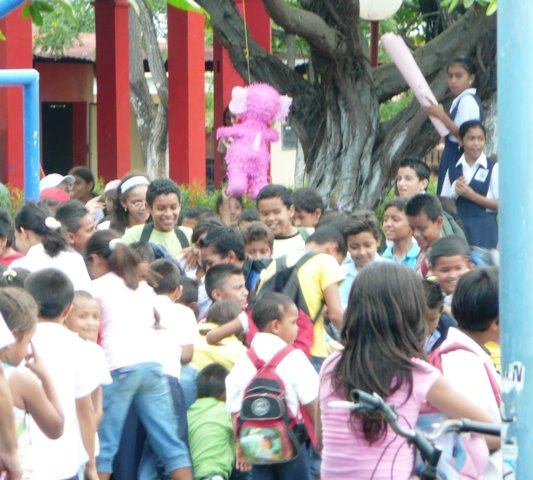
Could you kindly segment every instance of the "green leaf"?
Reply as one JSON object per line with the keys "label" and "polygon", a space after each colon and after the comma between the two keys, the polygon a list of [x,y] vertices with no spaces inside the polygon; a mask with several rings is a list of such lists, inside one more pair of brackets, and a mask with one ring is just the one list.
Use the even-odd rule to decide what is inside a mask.
{"label": "green leaf", "polygon": [[138,4],[136,0],[128,0],[129,5],[131,6],[137,15],[141,14],[140,13],[139,5]]}
{"label": "green leaf", "polygon": [[75,20],[76,20],[76,14],[75,14],[73,6],[70,0],[56,0],[57,3],[67,15],[70,19]]}
{"label": "green leaf", "polygon": [[497,11],[497,0],[492,0],[489,5],[486,11],[486,14],[490,16],[491,15]]}
{"label": "green leaf", "polygon": [[6,39],[6,38],[3,32],[0,29],[0,41],[5,41]]}
{"label": "green leaf", "polygon": [[450,4],[448,8],[448,12],[450,13],[454,11],[457,7],[459,3],[460,0],[451,0]]}
{"label": "green leaf", "polygon": [[475,0],[464,0],[464,6],[467,10],[468,9],[474,4]]}
{"label": "green leaf", "polygon": [[40,11],[38,6],[36,6],[33,2],[29,4],[30,10],[30,11],[33,22],[38,26],[42,26],[43,22],[43,19]]}
{"label": "green leaf", "polygon": [[30,4],[25,4],[22,10],[22,16],[24,19],[28,19],[31,18],[32,15],[30,7]]}
{"label": "green leaf", "polygon": [[206,14],[205,10],[200,7],[194,0],[167,0],[169,4],[178,9],[188,11],[192,11],[198,13]]}
{"label": "green leaf", "polygon": [[54,11],[54,6],[49,3],[45,1],[41,0],[35,0],[31,3],[42,13],[43,12],[49,13]]}

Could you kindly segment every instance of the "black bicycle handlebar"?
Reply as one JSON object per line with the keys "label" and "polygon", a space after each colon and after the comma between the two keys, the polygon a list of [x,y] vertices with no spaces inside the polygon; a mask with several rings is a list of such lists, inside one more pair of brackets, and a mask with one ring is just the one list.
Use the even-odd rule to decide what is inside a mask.
{"label": "black bicycle handlebar", "polygon": [[432,479],[437,477],[437,466],[442,452],[439,448],[434,446],[432,442],[445,433],[450,432],[473,432],[483,434],[500,436],[500,427],[497,425],[473,421],[465,419],[449,419],[442,422],[436,426],[433,432],[429,433],[424,433],[415,429],[402,427],[398,422],[398,415],[395,410],[394,406],[388,404],[377,394],[370,394],[361,390],[355,389],[351,391],[351,396],[356,405],[356,410],[369,410],[380,412],[386,421],[394,431],[415,445],[425,462],[424,469],[419,478]]}

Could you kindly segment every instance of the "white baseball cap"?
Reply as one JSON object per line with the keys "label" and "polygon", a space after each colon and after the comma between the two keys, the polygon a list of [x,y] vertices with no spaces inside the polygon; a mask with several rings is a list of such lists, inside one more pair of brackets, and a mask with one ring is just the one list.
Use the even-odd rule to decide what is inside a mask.
{"label": "white baseball cap", "polygon": [[73,184],[75,180],[74,176],[70,175],[63,176],[57,173],[53,173],[45,176],[40,181],[40,191],[50,188],[56,188],[61,182],[66,182],[69,186]]}

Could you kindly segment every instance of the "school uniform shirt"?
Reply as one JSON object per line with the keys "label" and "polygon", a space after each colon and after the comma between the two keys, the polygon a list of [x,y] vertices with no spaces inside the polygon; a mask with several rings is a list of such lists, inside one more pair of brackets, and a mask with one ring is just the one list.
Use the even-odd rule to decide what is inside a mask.
{"label": "school uniform shirt", "polygon": [[[480,119],[481,115],[479,106],[476,100],[473,96],[477,93],[475,88],[469,88],[460,93],[453,101],[450,108],[450,112],[453,112],[456,107],[458,109],[454,118],[454,122],[459,128],[464,122],[475,119]],[[458,142],[457,138],[450,134],[449,139],[457,144]]]}
{"label": "school uniform shirt", "polygon": [[[169,254],[173,257],[176,258],[183,249],[181,244],[174,231],[167,232],[159,231],[154,228],[149,238],[150,242],[164,247]],[[122,238],[125,244],[130,244],[139,241],[141,237],[143,229],[146,225],[136,225],[126,230],[126,231]],[[192,233],[192,228],[180,226],[180,228],[189,240],[189,243]]]}
{"label": "school uniform shirt", "polygon": [[[489,414],[497,424],[501,424],[501,416],[494,392],[486,371],[485,366],[491,371],[493,378],[499,381],[500,377],[488,353],[475,341],[457,328],[451,327],[448,331],[447,337],[442,343],[440,348],[445,348],[449,345],[456,344],[464,345],[472,351],[458,350],[442,355],[442,373],[446,380],[456,389]],[[490,456],[490,462],[484,476],[485,480],[500,480],[502,476],[502,457],[501,448]]]}
{"label": "school uniform shirt", "polygon": [[394,255],[393,248],[393,244],[387,246],[386,250],[383,252],[382,257],[384,259],[393,261],[400,264],[408,266],[410,269],[414,269],[416,263],[416,259],[420,251],[420,247],[418,245],[416,241],[413,236],[412,243],[410,248],[403,258],[399,259]]}
{"label": "school uniform shirt", "polygon": [[[276,368],[276,372],[285,384],[287,405],[294,416],[299,417],[300,405],[306,405],[317,398],[319,381],[317,374],[309,360],[301,350],[295,349],[285,356]],[[257,372],[255,367],[248,355],[244,355],[241,359],[236,362],[234,367],[226,378],[226,407],[230,413],[240,412],[245,389]],[[284,340],[270,333],[259,332],[254,337],[251,347],[259,358],[266,362],[270,361],[276,353],[287,345]]]}
{"label": "school uniform shirt", "polygon": [[154,300],[155,307],[160,316],[160,326],[156,331],[158,337],[160,352],[162,356],[162,365],[164,373],[179,379],[181,375],[181,359],[182,345],[194,345],[199,337],[197,326],[196,317],[191,309],[183,305],[175,303],[167,295],[157,295]]}
{"label": "school uniform shirt", "polygon": [[[346,309],[349,301],[349,296],[351,291],[352,285],[358,273],[358,270],[353,259],[348,254],[343,263],[342,268],[345,276],[344,280],[340,285],[339,291],[341,300],[341,303],[344,310]],[[376,262],[391,261],[383,257],[382,257],[377,252],[372,262]]]}
{"label": "school uniform shirt", "polygon": [[105,353],[110,371],[120,368],[143,363],[155,362],[161,364],[162,358],[159,348],[155,324],[155,309],[154,300],[156,295],[152,288],[145,282],[140,282],[136,290],[131,289],[125,284],[123,279],[112,271],[90,282],[88,292],[101,303],[101,339],[100,343]]}
{"label": "school uniform shirt", "polygon": [[44,435],[31,417],[29,421],[34,478],[39,479],[59,480],[73,477],[84,463],[89,459],[82,441],[76,408],[76,400],[92,393],[100,384],[94,373],[94,367],[86,342],[75,333],[58,323],[42,321],[38,323],[35,334],[32,340],[36,350],[45,363],[52,379],[64,414],[64,433],[59,439],[52,440]]}
{"label": "school uniform shirt", "polygon": [[[111,384],[112,380],[106,358],[103,349],[96,343],[88,340],[84,340],[89,358],[89,360],[91,367],[91,373],[94,379],[93,382],[101,386]],[[95,442],[95,457],[99,455],[100,447],[98,434],[96,431]]]}
{"label": "school uniform shirt", "polygon": [[[483,181],[488,173],[488,163],[485,154],[481,154],[472,166],[467,163],[464,153],[458,161],[456,165],[457,167],[461,166],[465,179],[468,184],[474,179]],[[499,196],[499,189],[498,185],[499,173],[498,163],[496,163],[493,168],[488,191],[486,197],[487,199],[498,200]],[[455,189],[456,181],[452,183],[450,181],[449,172],[447,172],[444,181],[441,196],[456,199],[459,197]],[[487,209],[485,210],[489,212],[493,212],[493,210]]]}
{"label": "school uniform shirt", "polygon": [[46,268],[54,268],[59,270],[66,274],[72,282],[75,290],[87,290],[91,280],[86,267],[83,257],[78,253],[74,251],[62,251],[57,255],[52,257],[47,254],[41,242],[31,247],[25,256],[12,262],[9,268],[22,268],[32,272],[40,271]]}

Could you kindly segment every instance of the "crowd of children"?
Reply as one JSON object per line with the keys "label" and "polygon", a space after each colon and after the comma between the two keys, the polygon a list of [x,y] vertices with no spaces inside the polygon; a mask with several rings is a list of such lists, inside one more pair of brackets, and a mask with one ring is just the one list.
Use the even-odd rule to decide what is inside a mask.
{"label": "crowd of children", "polygon": [[[427,192],[431,171],[421,159],[406,156],[399,165],[394,198],[385,203],[382,220],[367,209],[349,213],[327,210],[320,195],[310,187],[295,190],[274,183],[261,189],[253,207],[237,197],[220,196],[215,211],[197,207],[181,213],[181,190],[172,179],[133,174],[109,183],[101,196],[94,193],[94,178],[89,170],[77,166],[68,176],[53,174],[42,179],[43,200],[22,206],[12,221],[8,211],[0,211],[0,356],[3,364],[0,377],[0,468],[13,478],[58,480],[85,479],[193,479],[197,480],[264,479],[408,479],[416,474],[414,451],[389,429],[380,415],[335,409],[330,401],[349,399],[352,388],[378,394],[396,407],[402,425],[413,428],[429,411],[438,410],[440,418],[464,418],[500,424],[498,268],[474,264],[470,247],[496,248],[497,163],[485,157],[482,112],[472,87],[475,75],[467,59],[455,59],[448,68],[450,91],[457,97],[449,116],[439,105],[426,108],[428,114],[440,117],[449,128],[438,192],[456,201],[456,211],[445,200]],[[483,448],[479,477],[494,479],[503,477],[499,439],[477,437]]]}

